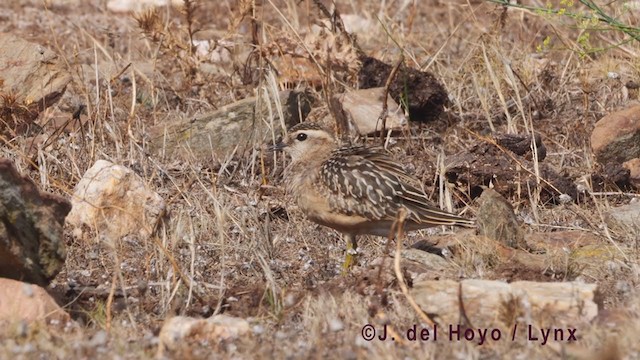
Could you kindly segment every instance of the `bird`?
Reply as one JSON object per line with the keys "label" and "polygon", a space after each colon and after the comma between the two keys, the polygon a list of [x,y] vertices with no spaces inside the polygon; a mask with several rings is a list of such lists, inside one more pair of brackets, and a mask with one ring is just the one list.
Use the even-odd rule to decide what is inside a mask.
{"label": "bird", "polygon": [[357,236],[364,235],[389,236],[393,224],[401,207],[406,210],[405,230],[410,231],[443,225],[454,225],[468,227],[476,226],[474,221],[439,209],[432,204],[425,193],[419,189],[419,180],[405,172],[401,164],[391,158],[383,148],[349,145],[340,145],[335,136],[323,126],[312,122],[303,122],[291,127],[281,141],[270,148],[275,151],[283,151],[291,157],[291,161],[285,169],[284,176],[285,191],[312,222],[334,229],[342,234],[348,244],[342,271],[348,271],[354,262],[357,246]]}

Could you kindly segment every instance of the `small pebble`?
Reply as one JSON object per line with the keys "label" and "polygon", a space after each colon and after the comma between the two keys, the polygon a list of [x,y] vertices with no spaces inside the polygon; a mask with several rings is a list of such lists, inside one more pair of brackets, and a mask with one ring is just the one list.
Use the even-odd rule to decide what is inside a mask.
{"label": "small pebble", "polygon": [[260,335],[264,333],[264,327],[260,325],[254,325],[252,330],[255,335]]}
{"label": "small pebble", "polygon": [[342,321],[340,319],[334,318],[330,320],[329,321],[329,330],[333,332],[337,332],[342,330],[344,329],[344,325]]}
{"label": "small pebble", "polygon": [[287,294],[284,300],[284,303],[285,307],[290,307],[296,304],[297,298],[294,294],[288,293],[290,294]]}
{"label": "small pebble", "polygon": [[559,197],[559,199],[560,203],[564,204],[571,203],[573,200],[571,196],[567,194],[561,194]]}
{"label": "small pebble", "polygon": [[88,345],[91,347],[97,347],[102,346],[106,344],[108,339],[108,335],[106,331],[102,330],[99,330],[91,339]]}

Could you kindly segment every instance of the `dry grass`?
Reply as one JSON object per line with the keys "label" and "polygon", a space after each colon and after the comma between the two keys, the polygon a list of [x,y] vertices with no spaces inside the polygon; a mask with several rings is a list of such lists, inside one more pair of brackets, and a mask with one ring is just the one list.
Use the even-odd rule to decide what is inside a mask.
{"label": "dry grass", "polygon": [[[68,116],[83,105],[75,130],[59,131],[52,125],[41,124],[48,139],[46,149],[30,149],[25,135],[9,133],[0,155],[10,158],[45,190],[68,196],[85,171],[99,158],[131,167],[167,201],[171,218],[150,238],[106,239],[87,231],[82,238],[67,237],[68,263],[53,285],[81,324],[79,329],[59,332],[40,326],[13,333],[0,342],[0,357],[101,358],[144,358],[156,356],[157,334],[165,318],[175,314],[206,316],[219,312],[251,319],[252,335],[230,343],[212,344],[192,343],[175,358],[212,358],[214,353],[243,358],[317,357],[442,358],[544,357],[592,355],[608,347],[633,358],[640,350],[632,335],[638,331],[638,232],[606,227],[602,214],[607,208],[628,201],[629,195],[586,195],[578,205],[542,205],[528,188],[510,200],[530,232],[574,229],[597,234],[603,248],[611,249],[597,269],[571,259],[563,252],[549,253],[550,263],[557,264],[563,280],[579,279],[600,284],[605,309],[626,308],[632,321],[621,328],[583,325],[579,342],[568,348],[540,347],[523,341],[479,346],[465,342],[365,342],[360,334],[364,324],[386,325],[400,333],[421,320],[391,279],[383,295],[375,292],[375,273],[366,266],[383,255],[385,239],[371,238],[361,242],[361,268],[347,277],[339,276],[344,244],[337,233],[311,224],[286,201],[279,184],[284,159],[255,151],[245,156],[207,162],[147,156],[146,130],[155,124],[188,117],[249,96],[274,93],[282,79],[274,67],[279,53],[297,52],[320,71],[319,99],[325,99],[351,82],[354,69],[327,56],[330,45],[345,46],[346,39],[315,43],[318,47],[306,49],[303,40],[313,24],[324,18],[312,1],[202,2],[187,12],[165,7],[133,16],[116,15],[83,1],[78,6],[12,1],[0,6],[0,16],[10,20],[0,23],[0,30],[47,45],[61,55],[75,79],[51,115]],[[471,142],[494,131],[523,133],[540,132],[550,151],[546,161],[576,179],[596,171],[589,150],[590,131],[601,116],[638,97],[638,90],[625,90],[624,83],[640,77],[637,41],[585,57],[574,51],[584,30],[570,28],[562,17],[545,18],[521,9],[504,9],[487,2],[383,1],[338,1],[340,15],[359,14],[364,30],[357,32],[357,42],[365,53],[394,64],[402,53],[409,65],[436,73],[450,94],[449,125],[416,125],[406,137],[392,141],[391,152],[427,185],[426,190],[445,204],[456,204],[449,189],[438,188],[439,159],[467,149]],[[492,250],[460,237],[461,250],[452,260],[460,278],[506,278]],[[10,94],[0,94],[1,121],[16,120]],[[592,32],[591,47],[604,46],[613,41],[608,33]],[[409,235],[408,243],[443,230],[438,229]],[[193,39],[208,39],[208,48],[193,47]],[[275,114],[267,120],[275,130],[282,126]],[[110,335],[103,343],[98,336],[103,329]],[[90,286],[90,296],[77,290]],[[547,36],[552,40],[538,51]],[[336,54],[354,55],[348,49]],[[606,76],[615,71],[619,79]]]}

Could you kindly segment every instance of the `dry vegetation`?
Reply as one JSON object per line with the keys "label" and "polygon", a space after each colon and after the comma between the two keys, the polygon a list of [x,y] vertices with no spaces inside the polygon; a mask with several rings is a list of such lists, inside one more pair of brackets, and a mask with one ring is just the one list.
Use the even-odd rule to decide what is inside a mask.
{"label": "dry vegetation", "polygon": [[[385,322],[401,329],[421,321],[406,301],[393,277],[381,279],[367,266],[384,255],[384,240],[372,237],[362,241],[360,266],[347,276],[339,276],[345,245],[337,232],[308,223],[296,209],[288,206],[279,186],[285,159],[255,152],[204,162],[159,157],[147,151],[147,130],[154,125],[208,111],[272,88],[314,86],[319,100],[353,84],[349,50],[336,50],[332,61],[319,40],[312,50],[301,45],[313,24],[332,24],[312,1],[277,0],[185,2],[184,9],[165,7],[132,16],[107,12],[103,1],[63,1],[11,0],[0,4],[0,29],[51,48],[61,56],[74,79],[61,102],[39,115],[35,125],[15,131],[21,110],[12,106],[11,94],[0,95],[0,115],[12,131],[4,131],[0,156],[10,158],[44,190],[68,196],[85,171],[99,158],[130,167],[168,202],[168,218],[150,238],[107,239],[87,231],[80,239],[68,233],[66,265],[51,287],[82,326],[62,332],[33,326],[0,341],[0,358],[114,358],[146,358],[156,356],[158,332],[165,318],[177,314],[204,316],[222,312],[251,320],[252,334],[229,343],[190,342],[174,358],[238,357],[243,358],[324,357],[437,358],[552,357],[562,355],[630,354],[635,357],[640,349],[634,335],[638,330],[638,233],[604,226],[603,211],[636,196],[610,187],[595,195],[584,195],[577,204],[545,204],[526,189],[509,199],[529,232],[550,232],[560,229],[573,229],[596,234],[608,251],[600,268],[552,269],[551,274],[530,274],[492,260],[493,253],[459,236],[463,251],[452,258],[460,278],[559,280],[580,280],[599,283],[604,309],[625,308],[632,322],[624,328],[582,327],[580,341],[567,347],[504,342],[481,346],[465,342],[412,343],[365,341],[360,336],[363,324]],[[364,52],[393,65],[403,56],[407,65],[437,74],[450,95],[450,105],[440,120],[427,124],[413,124],[407,135],[393,140],[390,150],[425,183],[435,202],[439,202],[438,171],[442,157],[467,150],[470,144],[491,132],[540,133],[549,151],[547,162],[575,180],[599,170],[588,145],[591,128],[600,117],[638,97],[638,89],[627,89],[624,83],[640,79],[640,43],[626,40],[621,31],[600,31],[561,14],[546,14],[522,8],[505,8],[490,2],[440,1],[351,1],[338,1],[340,15],[358,15],[357,43]],[[311,54],[324,74],[293,76],[282,70],[287,60]],[[619,2],[606,8],[627,24],[638,24],[638,3],[627,12]],[[474,217],[475,204],[464,195],[441,200],[459,208],[469,204],[468,217]],[[44,133],[47,148],[33,149],[27,138]],[[408,243],[451,229],[438,229],[408,235]],[[547,4],[533,0],[528,5],[544,8]],[[110,334],[103,342],[98,335],[103,330]],[[385,291],[375,292],[381,280]],[[349,40],[331,39],[333,45]],[[569,9],[583,11],[577,3]]]}

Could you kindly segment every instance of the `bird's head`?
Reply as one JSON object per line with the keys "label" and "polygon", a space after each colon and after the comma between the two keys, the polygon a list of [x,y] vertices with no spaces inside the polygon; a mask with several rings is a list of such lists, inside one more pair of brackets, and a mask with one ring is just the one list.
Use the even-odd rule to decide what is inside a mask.
{"label": "bird's head", "polygon": [[314,123],[301,123],[291,128],[281,142],[272,147],[275,150],[282,150],[289,154],[294,162],[304,157],[315,157],[331,151],[336,148],[337,144],[335,137],[326,128]]}

